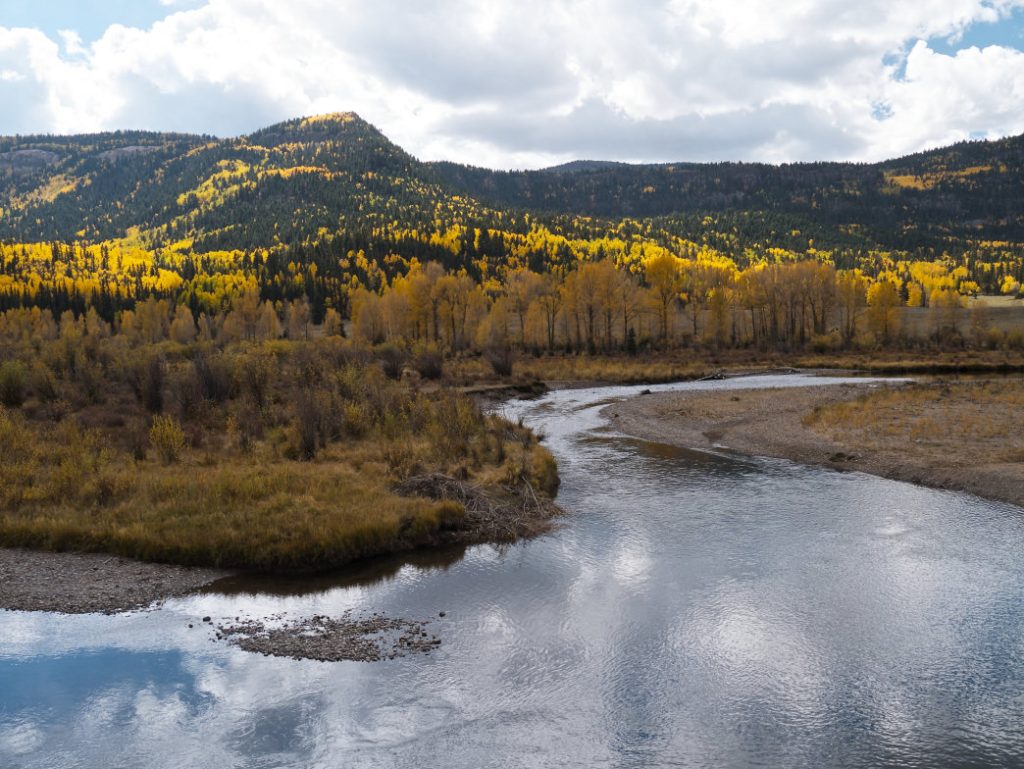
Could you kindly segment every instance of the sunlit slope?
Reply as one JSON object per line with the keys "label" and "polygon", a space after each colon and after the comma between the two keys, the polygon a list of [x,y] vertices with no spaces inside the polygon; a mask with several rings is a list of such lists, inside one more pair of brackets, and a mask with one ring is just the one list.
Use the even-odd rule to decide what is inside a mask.
{"label": "sunlit slope", "polygon": [[408,227],[432,220],[443,190],[422,180],[421,165],[356,115],[345,113],[287,122],[235,140],[147,133],[124,133],[74,137],[24,137],[0,140],[0,237],[22,241],[77,240],[96,241],[138,236],[148,245],[164,245],[190,239],[197,249],[265,247],[308,239],[322,233],[399,221]]}
{"label": "sunlit slope", "polygon": [[[406,233],[445,233],[458,226],[498,231],[528,231],[537,220],[569,238],[635,232],[668,247],[678,239],[707,246],[741,261],[749,249],[761,257],[773,248],[809,255],[815,249],[913,253],[917,258],[959,257],[976,248],[1015,251],[1024,239],[1024,139],[966,143],[879,164],[820,163],[773,166],[747,163],[635,165],[584,161],[535,172],[497,172],[449,163],[421,163],[353,113],[339,113],[283,122],[245,137],[231,139],[137,132],[67,137],[34,136],[0,139],[0,238],[16,242],[135,240],[148,248],[183,244],[199,252],[316,243],[341,233],[358,234],[360,244],[399,239]],[[528,225],[521,212],[535,214]]]}

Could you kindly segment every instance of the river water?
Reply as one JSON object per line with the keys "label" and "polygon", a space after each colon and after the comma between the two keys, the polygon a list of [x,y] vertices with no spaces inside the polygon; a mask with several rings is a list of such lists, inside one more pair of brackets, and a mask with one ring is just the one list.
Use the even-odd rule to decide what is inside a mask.
{"label": "river water", "polygon": [[[838,473],[771,459],[750,459],[681,450],[616,435],[599,415],[600,405],[642,388],[557,391],[537,401],[510,403],[507,412],[544,431],[563,473],[560,503],[570,512],[555,533],[499,551],[487,546],[380,561],[317,581],[235,580],[152,611],[113,616],[0,612],[0,767],[217,767],[843,767],[1006,767],[1024,764],[1024,510],[855,473]],[[213,641],[201,617],[337,614],[347,609],[432,621],[444,644],[435,652],[378,663],[323,663],[260,657]],[[664,386],[655,389],[808,386],[837,381],[788,376]]]}

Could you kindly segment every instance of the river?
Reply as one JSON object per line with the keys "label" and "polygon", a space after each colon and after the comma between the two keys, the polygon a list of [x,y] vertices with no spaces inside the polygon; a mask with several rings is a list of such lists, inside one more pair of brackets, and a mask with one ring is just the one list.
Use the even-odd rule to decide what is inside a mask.
{"label": "river", "polygon": [[[700,453],[639,441],[612,432],[599,414],[601,404],[634,394],[642,387],[555,391],[538,401],[508,403],[507,411],[543,432],[561,467],[560,502],[569,512],[552,534],[500,550],[485,546],[376,561],[340,575],[314,580],[232,580],[202,594],[169,601],[160,609],[114,616],[0,612],[0,766],[11,769],[89,767],[416,767],[969,767],[1024,766],[1024,511],[1015,507],[854,473],[839,473],[778,460]],[[425,620],[444,641],[436,652],[377,663],[322,663],[257,656],[216,641],[201,617],[338,614],[347,609]],[[838,380],[788,376],[662,386],[654,389],[823,385]]]}

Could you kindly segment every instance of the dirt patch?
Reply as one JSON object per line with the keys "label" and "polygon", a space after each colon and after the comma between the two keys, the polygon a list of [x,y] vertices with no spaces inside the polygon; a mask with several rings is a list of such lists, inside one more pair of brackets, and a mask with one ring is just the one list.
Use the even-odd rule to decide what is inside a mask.
{"label": "dirt patch", "polygon": [[[946,384],[892,385],[868,383],[773,389],[659,393],[612,405],[603,411],[618,430],[640,438],[689,448],[729,450],[748,455],[771,456],[836,469],[853,470],[937,488],[963,491],[1024,507],[1024,461],[1006,461],[1014,448],[1004,442],[996,453],[980,433],[962,427],[961,418],[979,408],[987,392],[976,383],[953,386],[954,397],[931,399],[915,395],[923,388],[945,388]],[[816,417],[843,403],[859,413],[862,404],[866,422],[857,429]],[[912,412],[919,421],[921,410],[937,425],[936,435],[913,436],[911,423],[901,429]],[[874,396],[891,405],[893,388],[906,389],[908,404],[875,408]],[[994,402],[990,409],[995,413],[1006,413]]]}
{"label": "dirt patch", "polygon": [[46,611],[72,614],[95,613],[113,613],[142,608],[167,598],[193,592],[231,573],[222,571],[145,563],[119,557],[99,554],[61,553],[38,552],[13,549],[0,549],[0,609],[30,611]]}
{"label": "dirt patch", "polygon": [[283,616],[279,615],[262,620],[237,618],[235,622],[216,626],[216,637],[249,652],[298,660],[314,660],[326,662],[351,661],[374,662],[417,654],[429,653],[440,646],[441,638],[427,631],[428,621],[391,618],[376,614],[360,618],[349,611],[336,618],[321,615],[290,621],[283,621]]}

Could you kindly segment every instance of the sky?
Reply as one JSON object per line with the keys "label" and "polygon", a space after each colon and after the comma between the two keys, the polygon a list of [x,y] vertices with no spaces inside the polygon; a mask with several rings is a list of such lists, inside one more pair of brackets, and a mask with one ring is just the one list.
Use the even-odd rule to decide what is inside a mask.
{"label": "sky", "polygon": [[447,159],[495,168],[536,168],[582,158],[639,162],[881,160],[968,139],[989,139],[1024,133],[1024,0],[434,0],[0,0],[0,134],[77,133],[133,128],[237,136],[285,119],[328,112],[355,111],[421,160]]}

